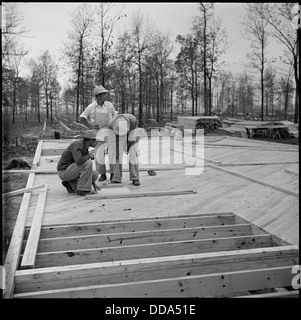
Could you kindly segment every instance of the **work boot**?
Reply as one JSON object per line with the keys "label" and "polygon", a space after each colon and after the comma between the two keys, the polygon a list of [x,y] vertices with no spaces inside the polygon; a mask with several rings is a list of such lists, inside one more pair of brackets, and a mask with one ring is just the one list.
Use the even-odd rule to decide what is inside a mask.
{"label": "work boot", "polygon": [[62,185],[67,189],[68,193],[75,193],[75,192],[72,188],[68,181],[62,181]]}
{"label": "work boot", "polygon": [[140,186],[140,181],[138,180],[133,180],[132,184],[133,182],[133,185],[138,186]]}
{"label": "work boot", "polygon": [[101,174],[101,175],[98,180],[99,181],[103,181],[107,179],[106,174]]}

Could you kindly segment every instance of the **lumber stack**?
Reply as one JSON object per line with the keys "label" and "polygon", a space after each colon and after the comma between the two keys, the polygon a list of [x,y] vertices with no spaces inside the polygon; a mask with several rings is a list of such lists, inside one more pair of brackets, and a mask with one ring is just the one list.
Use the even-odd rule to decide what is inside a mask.
{"label": "lumber stack", "polygon": [[[48,225],[41,228],[34,269],[17,270],[15,274],[15,283],[14,298],[85,298],[96,297],[100,298],[117,297],[226,297],[251,296],[251,290],[270,290],[271,295],[274,291],[279,297],[279,292],[275,288],[291,287],[292,281],[292,268],[299,263],[299,251],[297,246],[291,245],[249,223],[233,213],[211,213],[203,214],[120,220],[77,224]],[[26,227],[22,251],[25,247],[31,230]]]}

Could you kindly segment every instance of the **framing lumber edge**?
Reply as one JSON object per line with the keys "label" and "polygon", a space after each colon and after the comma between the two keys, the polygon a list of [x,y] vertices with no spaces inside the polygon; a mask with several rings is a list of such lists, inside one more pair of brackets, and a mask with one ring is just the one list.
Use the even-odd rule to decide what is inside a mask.
{"label": "framing lumber edge", "polygon": [[38,247],[43,217],[46,201],[48,185],[46,184],[41,192],[40,192],[33,219],[29,235],[27,241],[22,260],[20,268],[32,268],[34,267],[36,255]]}
{"label": "framing lumber edge", "polygon": [[32,166],[35,170],[40,164],[40,159],[42,151],[42,148],[43,140],[39,140],[36,150],[34,158],[32,165]]}
{"label": "framing lumber edge", "polygon": [[[22,201],[17,218],[5,260],[4,268],[6,272],[6,279],[5,277],[6,285],[3,291],[3,298],[12,298],[14,289],[14,281],[15,273],[18,267],[23,241],[25,230],[27,216],[31,197],[31,193],[24,193]],[[28,178],[26,188],[33,186],[35,175],[34,173],[31,173]]]}
{"label": "framing lumber edge", "polygon": [[2,199],[9,198],[7,197],[12,197],[18,195],[20,195],[24,193],[29,192],[40,189],[45,187],[45,184],[41,184],[43,185],[38,185],[27,188],[25,188],[9,192],[2,194]]}
{"label": "framing lumber edge", "polygon": [[211,165],[210,163],[210,167],[230,174],[241,178],[246,179],[255,183],[256,183],[272,188],[281,192],[289,194],[296,197],[299,197],[299,193],[294,192],[277,186],[267,183],[263,181],[258,180],[248,176],[231,171],[223,168],[219,166]]}
{"label": "framing lumber edge", "polygon": [[182,195],[186,195],[195,194],[198,192],[194,190],[180,190],[178,191],[169,191],[143,192],[139,193],[133,192],[129,194],[113,194],[101,195],[97,194],[93,195],[87,195],[85,196],[86,200],[93,200],[112,199],[127,198],[148,197],[161,196]]}
{"label": "framing lumber edge", "polygon": [[135,281],[127,283],[95,285],[63,289],[57,289],[19,294],[15,294],[13,298],[24,298],[28,297],[37,298],[51,298],[65,298],[76,297],[89,298],[96,297],[100,298],[129,297],[171,297],[192,297],[224,297],[245,290],[254,290],[266,288],[273,288],[276,286],[288,286],[291,282],[291,270],[293,266],[289,266],[266,268],[218,273],[212,273],[204,275],[193,275],[181,277],[139,281]]}

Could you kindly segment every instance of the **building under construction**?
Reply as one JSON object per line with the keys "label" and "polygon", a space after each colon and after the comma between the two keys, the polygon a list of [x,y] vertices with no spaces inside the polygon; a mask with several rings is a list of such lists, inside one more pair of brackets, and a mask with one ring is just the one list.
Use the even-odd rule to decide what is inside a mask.
{"label": "building under construction", "polygon": [[[299,146],[234,137],[206,135],[202,138],[194,137],[191,152],[184,137],[163,136],[159,134],[150,141],[149,137],[140,137],[140,150],[147,144],[148,154],[140,153],[140,187],[133,186],[129,180],[128,166],[124,165],[123,183],[119,185],[111,185],[106,182],[97,182],[101,189],[98,194],[81,197],[66,191],[57,175],[56,168],[60,155],[73,139],[39,140],[32,169],[18,171],[28,175],[27,185],[23,192],[23,198],[5,262],[6,280],[5,298],[45,298],[176,297],[298,297],[299,285],[296,280],[299,264]],[[198,174],[186,174],[199,163],[203,167]],[[152,159],[158,158],[157,164],[146,160],[151,155]],[[155,171],[156,175],[149,175],[150,170]],[[174,161],[180,155],[182,161]]]}

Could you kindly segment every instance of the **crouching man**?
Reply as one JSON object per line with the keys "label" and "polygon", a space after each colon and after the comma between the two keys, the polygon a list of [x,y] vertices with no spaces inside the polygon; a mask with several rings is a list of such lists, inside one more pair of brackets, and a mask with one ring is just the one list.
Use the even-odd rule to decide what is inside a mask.
{"label": "crouching man", "polygon": [[94,160],[94,156],[93,153],[89,153],[89,147],[95,148],[97,144],[96,138],[97,132],[94,130],[89,130],[84,133],[82,140],[77,140],[71,143],[63,153],[58,163],[57,168],[59,178],[62,180],[62,185],[66,188],[69,193],[75,193],[82,196],[95,193],[91,190],[92,184],[95,189],[100,189],[95,183],[98,177],[97,171],[93,170],[93,165],[92,160]]}

